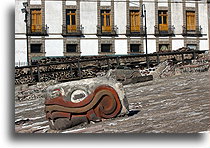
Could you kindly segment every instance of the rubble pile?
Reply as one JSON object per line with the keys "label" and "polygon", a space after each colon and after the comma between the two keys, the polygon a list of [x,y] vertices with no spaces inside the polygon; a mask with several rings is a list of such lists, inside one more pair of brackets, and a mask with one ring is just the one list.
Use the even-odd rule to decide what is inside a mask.
{"label": "rubble pile", "polygon": [[[195,133],[193,134],[204,131],[209,131],[209,104],[210,106],[209,97],[209,71],[204,72],[184,74],[166,78],[168,79],[157,79],[152,82],[134,84],[123,86],[125,90],[129,105],[129,113],[128,115],[111,119],[103,120],[103,122],[90,122],[90,124],[83,124],[64,130],[59,130],[55,131],[50,129],[44,112],[45,108],[44,104],[45,98],[28,101],[15,101],[15,133]],[[28,87],[27,85],[22,87]]]}
{"label": "rubble pile", "polygon": [[209,69],[209,63],[210,59],[209,54],[207,51],[206,53],[198,55],[195,60],[192,60],[190,64],[184,64],[181,62],[174,64],[172,60],[167,60],[161,63],[157,66],[156,67],[142,70],[140,70],[140,73],[145,76],[148,75],[152,75],[154,79],[159,78],[169,77],[175,75],[177,75],[183,73],[201,72],[208,71]]}
{"label": "rubble pile", "polygon": [[159,78],[167,77],[171,76],[175,74],[175,65],[174,65],[172,60],[167,60],[163,62],[158,65],[158,66],[146,69],[140,70],[139,69],[139,73],[142,75],[140,76],[147,76],[152,75],[154,79]]}
{"label": "rubble pile", "polygon": [[45,97],[46,89],[48,86],[58,83],[58,82],[54,80],[51,80],[47,82],[42,82],[38,83],[35,85],[28,86],[27,84],[23,85],[20,85],[15,87],[15,101],[20,101],[33,100]]}
{"label": "rubble pile", "polygon": [[175,69],[175,73],[177,74],[182,73],[200,72],[208,71],[209,69],[209,60],[210,62],[209,54],[207,51],[206,53],[198,56],[197,57],[195,60],[192,60],[191,64],[185,65],[177,64]]}
{"label": "rubble pile", "polygon": [[133,83],[133,84],[136,83],[149,81],[154,79],[153,78],[152,75],[147,75],[146,73],[148,72],[145,72],[145,74],[142,74],[139,70],[127,69],[113,69],[112,71],[112,69],[108,71],[105,76],[108,78],[112,78],[119,82],[120,82],[124,85],[130,84]]}
{"label": "rubble pile", "polygon": [[155,53],[160,53],[173,52],[184,52],[189,51],[193,51],[195,50],[188,48],[190,47],[182,47],[176,50],[165,50],[163,51],[161,50],[157,52],[152,52]]}
{"label": "rubble pile", "polygon": [[173,51],[176,52],[181,52],[188,51],[192,51],[194,50],[187,47],[182,47],[176,50]]}

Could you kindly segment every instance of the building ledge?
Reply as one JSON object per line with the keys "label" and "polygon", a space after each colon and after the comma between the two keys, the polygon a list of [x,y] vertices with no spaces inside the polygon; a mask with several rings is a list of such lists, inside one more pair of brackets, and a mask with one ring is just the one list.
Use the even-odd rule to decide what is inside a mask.
{"label": "building ledge", "polygon": [[99,55],[115,55],[115,52],[98,52]]}
{"label": "building ledge", "polygon": [[63,52],[64,56],[80,56],[81,54],[81,52]]}
{"label": "building ledge", "polygon": [[83,32],[84,28],[82,25],[76,27],[76,30],[72,31],[68,30],[66,25],[62,25],[62,34],[61,35],[65,37],[68,36],[83,36]]}
{"label": "building ledge", "polygon": [[28,36],[48,36],[48,32],[49,28],[47,25],[40,25],[42,26],[38,28],[40,29],[32,29],[31,26],[28,26],[28,30],[26,34]]}
{"label": "building ledge", "polygon": [[185,32],[181,34],[183,35],[182,36],[195,37],[202,37],[203,35],[199,32]]}
{"label": "building ledge", "polygon": [[196,29],[194,30],[187,30],[186,26],[182,26],[183,28],[182,36],[195,37],[202,37],[203,36],[202,33],[202,27],[200,26],[196,27]]}
{"label": "building ledge", "polygon": [[154,36],[158,36],[156,37],[160,36],[164,37],[165,36],[175,36],[174,32],[175,28],[173,25],[172,26],[168,26],[168,30],[160,30],[158,26],[154,26]]}
{"label": "building ledge", "polygon": [[144,54],[144,52],[126,52],[130,55],[135,55],[140,54]]}
{"label": "building ledge", "polygon": [[97,34],[95,35],[100,36],[117,36],[117,32],[118,28],[117,26],[112,27],[110,31],[103,31],[101,26],[98,25],[97,28]]}
{"label": "building ledge", "polygon": [[136,37],[141,36],[145,36],[146,35],[145,32],[145,27],[140,27],[139,30],[135,31],[132,31],[129,24],[128,26],[127,24],[126,29],[126,36],[135,36],[133,37],[138,36]]}

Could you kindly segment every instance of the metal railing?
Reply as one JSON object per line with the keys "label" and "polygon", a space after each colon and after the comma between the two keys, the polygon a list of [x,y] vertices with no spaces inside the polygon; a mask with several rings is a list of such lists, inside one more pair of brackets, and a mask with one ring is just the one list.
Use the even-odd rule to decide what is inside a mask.
{"label": "metal railing", "polygon": [[95,26],[97,27],[97,35],[100,35],[98,36],[102,35],[103,37],[103,35],[108,36],[116,36],[118,33],[118,28],[115,24],[115,26],[111,26],[111,30],[109,31],[104,31],[102,30],[102,26],[100,25]]}
{"label": "metal railing", "polygon": [[15,62],[15,67],[17,67],[28,66],[29,65],[28,62]]}
{"label": "metal railing", "polygon": [[170,26],[168,26],[168,30],[161,30],[160,31],[159,26],[155,25],[154,28],[154,32],[155,36],[174,36],[174,32],[175,28],[174,25]]}
{"label": "metal railing", "polygon": [[129,36],[145,36],[145,26],[142,26],[138,29],[140,30],[134,30],[136,31],[132,30],[131,31],[131,27],[132,26],[128,25],[126,27],[126,35]]}
{"label": "metal railing", "polygon": [[188,30],[186,26],[182,26],[183,32],[182,30],[182,35],[185,36],[202,36],[202,27],[200,26],[198,26],[194,29],[196,30]]}
{"label": "metal railing", "polygon": [[68,25],[62,25],[62,35],[65,36],[80,36],[84,34],[83,31],[84,33],[84,27],[81,25],[76,25],[76,29],[74,30],[69,30],[67,26]]}
{"label": "metal railing", "polygon": [[47,36],[49,32],[49,27],[46,25],[32,25],[27,27],[28,31],[27,29],[28,32],[27,33],[28,36]]}
{"label": "metal railing", "polygon": [[[121,67],[126,67],[137,68],[140,66],[146,66],[146,54],[140,54],[138,55],[129,55],[115,56],[95,57],[92,59],[81,59],[81,57],[75,60],[58,63],[39,64],[35,65],[26,66],[20,67],[15,67],[15,84],[26,84],[46,81],[51,80],[65,81],[68,80],[84,79],[86,78],[95,77],[97,72],[104,72],[114,68]],[[186,51],[184,52],[178,52],[158,53],[148,54],[148,59],[150,64],[154,64],[156,65],[166,60],[176,56],[177,60],[183,63],[188,60],[195,59],[197,54],[201,54],[206,51]]]}

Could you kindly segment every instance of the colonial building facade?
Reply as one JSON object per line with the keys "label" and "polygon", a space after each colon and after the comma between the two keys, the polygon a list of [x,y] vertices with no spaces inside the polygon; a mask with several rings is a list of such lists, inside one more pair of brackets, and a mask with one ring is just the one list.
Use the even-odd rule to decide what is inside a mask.
{"label": "colonial building facade", "polygon": [[[19,63],[23,62],[27,62],[27,56],[29,61],[42,57],[51,56],[59,56],[112,55],[141,54],[146,52],[146,44],[145,28],[147,36],[147,45],[148,53],[163,51],[168,51],[175,50],[182,47],[188,47],[197,50],[209,50],[208,9],[207,0],[158,0],[16,0],[15,17],[15,62]],[[22,14],[23,3],[27,4],[26,11]],[[145,16],[146,18],[146,26],[145,23]]]}

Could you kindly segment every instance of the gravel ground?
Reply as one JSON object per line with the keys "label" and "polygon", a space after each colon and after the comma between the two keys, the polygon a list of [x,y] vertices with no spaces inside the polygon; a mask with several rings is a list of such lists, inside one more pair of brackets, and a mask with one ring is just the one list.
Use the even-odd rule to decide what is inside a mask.
{"label": "gravel ground", "polygon": [[124,86],[129,103],[130,113],[123,117],[119,117],[102,121],[97,123],[84,124],[62,131],[49,130],[48,123],[45,118],[44,107],[44,97],[38,97],[31,100],[15,101],[15,131],[18,133],[196,133],[206,131],[210,131],[210,116],[209,109],[210,105],[209,88],[209,72],[191,73],[187,73],[170,77],[164,78],[142,83],[128,85]]}

